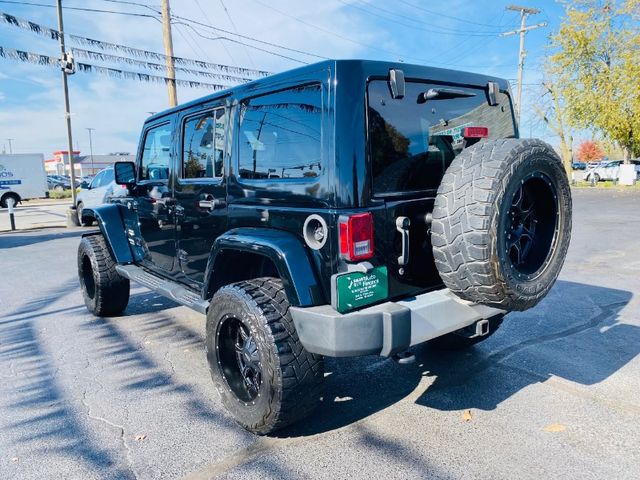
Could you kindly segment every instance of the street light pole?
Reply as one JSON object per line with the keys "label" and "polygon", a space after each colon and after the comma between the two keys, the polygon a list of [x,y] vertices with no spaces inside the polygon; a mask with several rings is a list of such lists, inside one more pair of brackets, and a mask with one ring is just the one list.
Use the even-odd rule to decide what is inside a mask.
{"label": "street light pole", "polygon": [[61,55],[61,61],[63,65],[61,69],[65,107],[65,114],[67,134],[68,151],[69,159],[72,200],[74,208],[76,204],[75,171],[73,156],[73,145],[72,138],[71,119],[69,98],[67,76],[68,74],[65,65],[66,63],[68,68],[68,56],[65,47],[63,22],[62,9],[62,0],[56,0],[59,39]]}
{"label": "street light pole", "polygon": [[94,162],[92,146],[92,132],[96,129],[89,127],[85,129],[87,129],[89,134],[90,149],[91,167],[91,171],[92,175],[95,175],[94,166]]}

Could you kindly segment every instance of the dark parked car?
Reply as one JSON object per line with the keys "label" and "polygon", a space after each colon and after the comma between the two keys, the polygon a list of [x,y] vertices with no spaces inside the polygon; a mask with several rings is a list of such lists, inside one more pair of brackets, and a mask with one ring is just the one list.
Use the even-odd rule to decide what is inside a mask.
{"label": "dark parked car", "polygon": [[64,177],[56,175],[47,175],[47,185],[49,190],[54,190],[61,191],[66,190],[71,188],[70,182],[65,179]]}
{"label": "dark parked car", "polygon": [[324,375],[323,357],[382,355],[406,364],[414,358],[409,348],[428,341],[438,348],[468,348],[495,332],[507,311],[531,309],[546,295],[560,272],[569,242],[571,226],[571,196],[566,174],[554,149],[540,140],[519,140],[508,81],[493,77],[399,63],[342,60],[327,61],[245,84],[153,115],[143,125],[136,163],[117,162],[114,169],[116,183],[127,186],[128,195],[91,211],[101,230],[84,235],[78,249],[78,271],[85,304],[96,316],[120,315],[128,305],[130,279],[206,315],[206,353],[213,378],[224,404],[237,422],[250,431],[265,434],[301,419],[319,403]]}
{"label": "dark parked car", "polygon": [[572,165],[572,169],[575,170],[586,170],[587,166],[587,163],[583,162],[573,162]]}

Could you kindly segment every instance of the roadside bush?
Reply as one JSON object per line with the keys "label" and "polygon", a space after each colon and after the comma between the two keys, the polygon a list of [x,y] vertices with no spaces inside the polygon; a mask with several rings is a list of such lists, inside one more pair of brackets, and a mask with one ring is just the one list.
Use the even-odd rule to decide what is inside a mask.
{"label": "roadside bush", "polygon": [[[62,191],[52,190],[49,191],[49,198],[54,199],[62,199],[71,198],[72,194],[71,190],[67,189]],[[81,189],[77,187],[76,192],[79,193]]]}

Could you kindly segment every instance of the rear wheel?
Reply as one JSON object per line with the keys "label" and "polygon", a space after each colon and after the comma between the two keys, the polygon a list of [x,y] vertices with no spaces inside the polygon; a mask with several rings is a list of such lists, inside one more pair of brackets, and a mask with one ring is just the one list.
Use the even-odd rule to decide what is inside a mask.
{"label": "rear wheel", "polygon": [[248,430],[260,434],[266,434],[284,427],[300,419],[310,412],[319,403],[324,370],[322,356],[307,352],[300,342],[289,312],[289,305],[280,280],[266,277],[237,283],[223,287],[214,296],[207,318],[206,351],[212,377],[225,406],[239,424]]}
{"label": "rear wheel", "polygon": [[449,289],[463,299],[507,310],[525,310],[534,306],[547,294],[558,276],[567,252],[571,229],[571,199],[568,181],[560,160],[550,145],[538,140],[502,139],[482,142],[464,151],[452,162],[441,183],[433,210],[432,241],[435,262],[442,279]]}
{"label": "rear wheel", "polygon": [[127,306],[130,293],[130,285],[129,280],[119,275],[115,269],[116,265],[102,235],[92,235],[82,238],[78,251],[78,273],[82,293],[85,304],[90,312],[97,316],[112,316],[119,315]]}

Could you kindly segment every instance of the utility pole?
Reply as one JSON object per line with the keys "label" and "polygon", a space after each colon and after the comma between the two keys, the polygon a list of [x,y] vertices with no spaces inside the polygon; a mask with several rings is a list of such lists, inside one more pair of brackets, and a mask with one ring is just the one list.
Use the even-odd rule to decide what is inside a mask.
{"label": "utility pole", "polygon": [[9,154],[12,154],[12,141],[15,140],[11,138],[7,138],[7,140],[9,144]]}
{"label": "utility pole", "polygon": [[68,90],[67,75],[74,73],[73,59],[66,53],[65,47],[62,8],[62,0],[57,0],[57,16],[61,55],[61,66],[63,87],[65,107],[65,114],[67,133],[67,137],[71,185],[71,189],[73,206],[75,207],[76,203],[75,172],[73,157],[72,135],[70,107]]}
{"label": "utility pole", "polygon": [[521,20],[520,29],[503,33],[499,36],[508,36],[518,34],[520,35],[519,53],[518,76],[517,98],[516,109],[516,120],[519,126],[520,122],[521,110],[523,76],[524,64],[526,53],[524,46],[525,35],[527,31],[547,26],[546,21],[535,25],[526,26],[526,20],[528,15],[536,14],[540,13],[540,10],[521,6],[511,5],[506,7],[507,10],[517,11],[520,12]]}
{"label": "utility pole", "polygon": [[89,127],[85,129],[87,129],[89,134],[90,149],[91,167],[91,171],[92,175],[95,175],[94,166],[94,162],[92,146],[92,132],[96,129]]}
{"label": "utility pole", "polygon": [[169,106],[173,107],[177,105],[177,98],[173,52],[172,36],[171,31],[171,22],[169,0],[162,0],[161,5],[161,9],[163,29],[163,33],[164,49],[166,58],[167,74],[167,84],[169,100]]}

